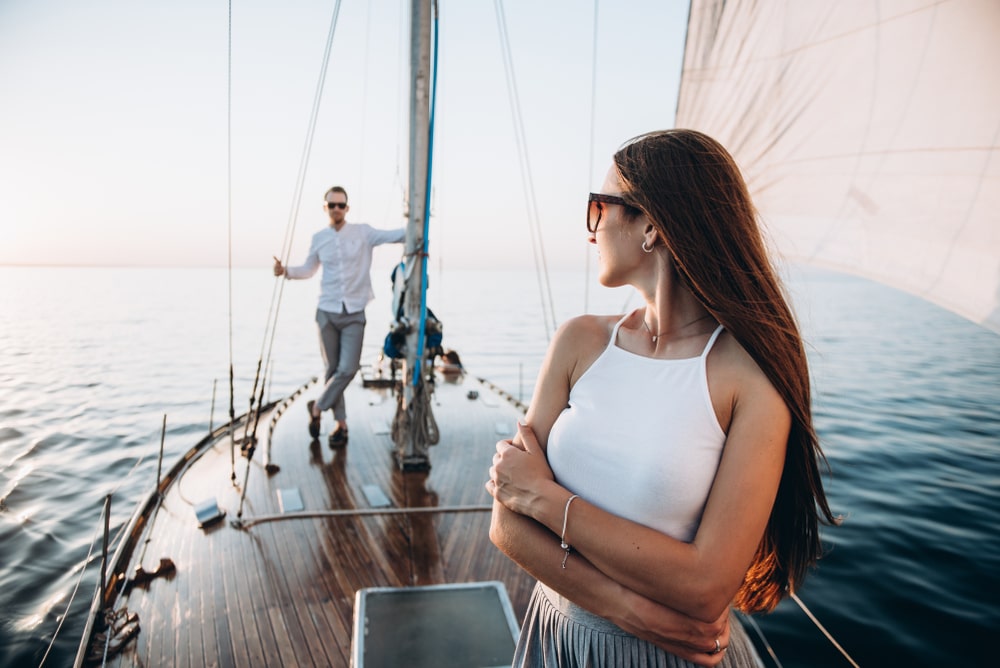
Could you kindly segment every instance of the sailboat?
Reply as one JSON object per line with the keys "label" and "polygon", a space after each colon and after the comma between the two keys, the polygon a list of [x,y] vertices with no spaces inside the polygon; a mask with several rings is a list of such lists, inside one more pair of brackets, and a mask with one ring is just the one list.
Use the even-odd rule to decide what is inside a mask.
{"label": "sailboat", "polygon": [[[134,514],[113,554],[108,553],[75,664],[155,665],[179,663],[234,665],[500,665],[508,662],[533,581],[488,543],[489,500],[481,484],[495,440],[508,436],[526,406],[485,380],[469,377],[447,380],[433,369],[427,338],[425,263],[433,109],[431,2],[413,2],[408,229],[396,332],[404,336],[405,358],[366,368],[346,399],[352,407],[351,445],[332,454],[315,443],[306,446],[306,399],[314,389],[315,379],[276,403],[258,400],[253,410],[213,430],[168,470]],[[1000,332],[997,150],[998,87],[963,85],[954,96],[984,115],[952,142],[945,123],[907,127],[908,111],[938,94],[942,78],[962,84],[955,76],[997,49],[998,8],[991,0],[899,0],[870,15],[855,10],[864,3],[833,4],[818,14],[794,2],[752,4],[694,0],[691,7],[676,125],[704,130],[729,147],[744,170],[775,244],[786,257],[866,275],[914,291]],[[844,104],[879,121],[867,125],[852,117],[816,125]],[[903,167],[925,172],[936,189],[913,189]],[[915,67],[911,79],[901,74],[904,64]]]}

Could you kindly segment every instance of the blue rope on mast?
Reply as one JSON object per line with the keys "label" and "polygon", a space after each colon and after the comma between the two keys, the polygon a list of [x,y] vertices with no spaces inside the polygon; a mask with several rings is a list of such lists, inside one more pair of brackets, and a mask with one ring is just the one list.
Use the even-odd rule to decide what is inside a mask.
{"label": "blue rope on mast", "polygon": [[435,119],[438,55],[438,14],[435,10],[433,19],[432,52],[432,79],[429,122],[427,169],[425,188],[425,202],[422,241],[422,273],[420,307],[420,317],[416,360],[420,367],[418,372],[413,374],[413,387],[417,386],[424,374],[424,352],[426,335],[427,307],[426,301],[427,281],[428,236],[431,205],[431,192],[434,130]]}

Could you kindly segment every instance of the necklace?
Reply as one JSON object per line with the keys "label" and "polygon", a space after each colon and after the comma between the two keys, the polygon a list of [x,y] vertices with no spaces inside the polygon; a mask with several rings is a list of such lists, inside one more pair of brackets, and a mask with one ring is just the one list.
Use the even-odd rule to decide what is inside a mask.
{"label": "necklace", "polygon": [[652,338],[652,342],[655,346],[657,342],[658,335],[653,333],[650,329],[645,320],[645,318],[643,318],[642,322],[644,326],[651,336]]}
{"label": "necklace", "polygon": [[[679,332],[691,325],[707,318],[712,317],[710,313],[699,317],[689,322],[676,330],[674,332]],[[655,346],[660,335],[652,332],[647,323],[644,316],[642,320],[643,325],[652,338],[652,342]]]}

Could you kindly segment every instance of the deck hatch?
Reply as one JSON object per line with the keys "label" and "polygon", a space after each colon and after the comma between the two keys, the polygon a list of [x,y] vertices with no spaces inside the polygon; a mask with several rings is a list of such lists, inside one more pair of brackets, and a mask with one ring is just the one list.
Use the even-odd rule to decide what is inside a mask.
{"label": "deck hatch", "polygon": [[391,502],[384,492],[378,485],[370,484],[362,485],[362,491],[370,507],[375,508],[382,508],[392,506]]}
{"label": "deck hatch", "polygon": [[193,506],[196,519],[200,528],[205,528],[224,518],[225,512],[220,509],[215,498],[209,498]]}
{"label": "deck hatch", "polygon": [[508,595],[502,581],[393,588],[371,588],[359,590],[356,595],[352,644],[352,667],[357,668],[375,668],[404,665],[414,668],[477,667],[510,666],[518,633],[518,627]]}
{"label": "deck hatch", "polygon": [[298,512],[304,510],[304,504],[300,492],[298,488],[282,488],[277,490],[278,502],[281,513],[285,513]]}

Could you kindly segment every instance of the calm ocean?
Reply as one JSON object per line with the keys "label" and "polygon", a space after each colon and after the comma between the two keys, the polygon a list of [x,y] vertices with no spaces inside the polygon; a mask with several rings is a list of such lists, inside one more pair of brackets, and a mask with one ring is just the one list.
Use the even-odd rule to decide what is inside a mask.
{"label": "calm ocean", "polygon": [[[187,450],[228,413],[228,367],[231,356],[236,370],[236,412],[245,412],[255,367],[265,347],[264,327],[276,285],[267,269],[234,271],[201,269],[0,268],[0,666],[38,666],[56,636],[45,666],[71,664],[98,576],[99,539],[96,544],[103,497],[113,492],[112,533],[125,523],[135,505],[155,484],[161,429],[166,414],[166,461]],[[1000,337],[917,298],[866,281],[818,271],[801,271],[789,282],[813,364],[816,422],[832,471],[826,482],[833,509],[845,517],[843,527],[823,530],[829,553],[798,595],[860,666],[993,666],[991,643],[1000,623]],[[470,371],[527,400],[548,340],[534,272],[438,272],[430,277],[429,304],[445,325],[445,346],[457,348]],[[281,397],[321,370],[312,316],[317,281],[284,284],[270,367],[269,397]],[[786,668],[848,665],[792,601],[758,621]],[[589,287],[582,273],[553,273],[551,292],[557,322],[580,312],[619,312],[639,305],[631,292]],[[388,277],[370,308],[365,360],[376,355],[389,320]]]}

